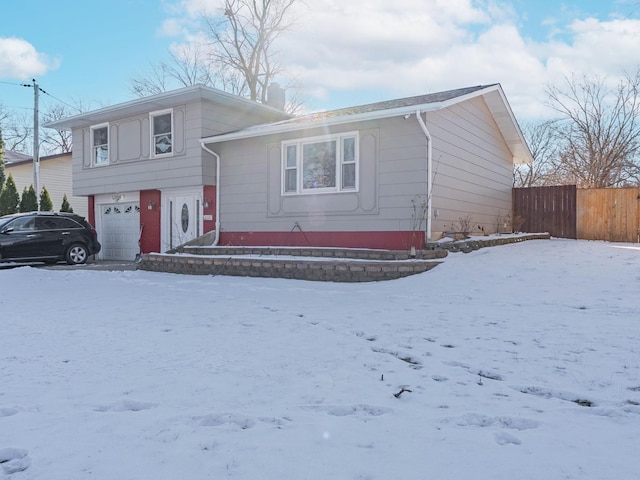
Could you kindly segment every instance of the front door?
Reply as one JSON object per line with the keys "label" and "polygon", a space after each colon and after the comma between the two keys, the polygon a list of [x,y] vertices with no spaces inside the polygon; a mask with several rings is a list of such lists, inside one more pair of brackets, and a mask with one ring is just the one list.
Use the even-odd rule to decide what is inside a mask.
{"label": "front door", "polygon": [[201,219],[201,205],[200,201],[201,195],[197,194],[188,194],[186,195],[172,195],[167,197],[167,209],[169,218],[167,219],[168,229],[169,249],[179,246],[201,235],[200,217]]}

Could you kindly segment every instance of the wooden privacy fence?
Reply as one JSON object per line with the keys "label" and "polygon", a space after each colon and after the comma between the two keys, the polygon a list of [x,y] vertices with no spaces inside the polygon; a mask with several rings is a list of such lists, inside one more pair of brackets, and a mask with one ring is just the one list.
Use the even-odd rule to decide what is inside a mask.
{"label": "wooden privacy fence", "polygon": [[524,224],[522,230],[528,232],[548,232],[554,237],[622,242],[640,242],[640,188],[578,189],[574,186],[513,188],[513,215],[524,217]]}
{"label": "wooden privacy fence", "polygon": [[640,242],[640,188],[614,188],[610,189],[577,189],[577,238],[593,240],[605,240],[615,242]]}
{"label": "wooden privacy fence", "polygon": [[576,185],[568,186],[513,188],[513,218],[520,217],[524,219],[522,230],[526,232],[548,232],[551,236],[576,239]]}

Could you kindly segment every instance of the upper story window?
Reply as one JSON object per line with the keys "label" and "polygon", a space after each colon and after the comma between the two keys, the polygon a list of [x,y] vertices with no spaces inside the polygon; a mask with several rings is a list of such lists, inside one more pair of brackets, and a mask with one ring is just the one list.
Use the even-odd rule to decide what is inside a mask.
{"label": "upper story window", "polygon": [[105,165],[109,163],[109,144],[108,140],[109,136],[109,128],[108,123],[91,127],[92,157],[92,165]]}
{"label": "upper story window", "polygon": [[337,135],[308,138],[283,142],[282,147],[282,190],[282,194],[319,193],[327,193],[347,191],[356,191],[358,187],[358,135],[356,131]]}
{"label": "upper story window", "polygon": [[171,110],[166,111],[153,112],[150,114],[151,118],[151,128],[152,148],[153,156],[159,156],[168,155],[173,152],[173,118]]}

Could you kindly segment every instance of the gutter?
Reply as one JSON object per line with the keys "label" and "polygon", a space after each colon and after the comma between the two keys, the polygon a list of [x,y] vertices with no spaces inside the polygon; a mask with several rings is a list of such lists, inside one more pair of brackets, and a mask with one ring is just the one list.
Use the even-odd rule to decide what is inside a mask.
{"label": "gutter", "polygon": [[220,164],[221,160],[219,155],[215,152],[210,149],[205,145],[204,141],[200,140],[201,148],[212,155],[216,158],[216,212],[215,231],[215,235],[214,239],[213,246],[217,246],[219,242],[220,236]]}
{"label": "gutter", "polygon": [[426,230],[426,243],[431,242],[432,226],[432,171],[432,138],[428,129],[421,115],[419,108],[416,112],[416,118],[426,138],[427,144],[427,207]]}
{"label": "gutter", "polygon": [[[316,120],[300,121],[296,121],[306,117],[296,118],[247,128],[232,132],[212,136],[201,139],[201,142],[212,143],[270,135],[293,132],[315,128],[341,125],[371,120],[376,120],[409,115],[416,112],[416,105],[406,106],[383,110],[378,110],[356,114],[344,115],[337,117],[323,117]],[[424,104],[417,107],[423,111],[433,111],[441,109],[446,106],[446,102],[437,102],[439,103]]]}

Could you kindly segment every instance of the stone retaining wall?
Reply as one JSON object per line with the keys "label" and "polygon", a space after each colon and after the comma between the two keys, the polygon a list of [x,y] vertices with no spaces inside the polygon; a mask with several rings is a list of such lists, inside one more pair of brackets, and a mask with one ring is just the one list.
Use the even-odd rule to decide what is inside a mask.
{"label": "stone retaining wall", "polygon": [[436,251],[443,249],[452,252],[462,252],[466,253],[485,247],[497,246],[521,242],[531,240],[546,239],[550,239],[550,234],[546,233],[540,233],[538,234],[528,234],[515,237],[494,238],[486,239],[472,239],[460,241],[442,242],[429,244],[427,247]]}
{"label": "stone retaining wall", "polygon": [[[362,249],[347,249],[276,247],[180,247],[178,254],[144,254],[138,266],[140,270],[185,274],[242,276],[299,279],[306,280],[344,282],[363,282],[395,279],[427,271],[440,264],[437,260],[446,257],[449,251],[456,252],[468,252],[484,247],[502,245],[537,239],[550,239],[549,234],[532,234],[513,237],[468,240],[429,244],[427,250],[417,251],[415,258],[411,259],[409,252]],[[276,258],[275,256],[295,257],[290,259]],[[312,260],[308,258],[323,258],[323,260]]]}
{"label": "stone retaining wall", "polygon": [[434,260],[446,257],[448,251],[441,249],[418,250],[413,258],[408,251],[365,249],[322,248],[278,247],[242,247],[226,246],[210,247],[186,246],[179,249],[179,253],[185,253],[196,255],[235,256],[244,255],[277,256],[291,256],[296,257],[357,259],[368,260],[406,260],[411,259]]}
{"label": "stone retaining wall", "polygon": [[296,259],[289,260],[275,259],[264,259],[212,256],[174,255],[144,254],[138,268],[142,270],[186,274],[219,275],[263,277],[342,282],[362,282],[395,279],[427,271],[437,266],[439,262],[422,260],[402,261],[359,261],[339,260],[319,261]]}

